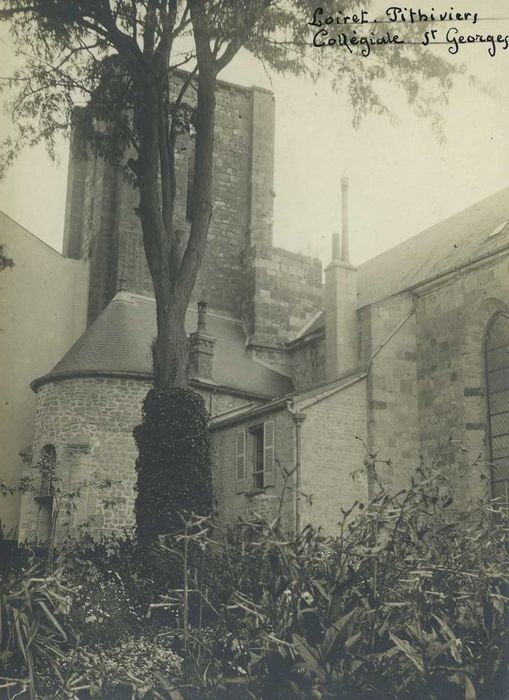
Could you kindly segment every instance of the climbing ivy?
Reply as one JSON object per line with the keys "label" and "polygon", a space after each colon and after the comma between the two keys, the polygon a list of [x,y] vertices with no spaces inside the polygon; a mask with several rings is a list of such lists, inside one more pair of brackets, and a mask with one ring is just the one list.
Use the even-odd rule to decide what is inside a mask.
{"label": "climbing ivy", "polygon": [[135,508],[137,535],[140,542],[149,542],[155,540],[159,534],[166,534],[180,528],[182,523],[178,512],[209,513],[212,507],[211,450],[208,426],[208,416],[202,397],[193,391],[174,387],[159,389],[150,389],[143,404],[142,421],[133,431],[139,454],[136,464],[137,479]]}

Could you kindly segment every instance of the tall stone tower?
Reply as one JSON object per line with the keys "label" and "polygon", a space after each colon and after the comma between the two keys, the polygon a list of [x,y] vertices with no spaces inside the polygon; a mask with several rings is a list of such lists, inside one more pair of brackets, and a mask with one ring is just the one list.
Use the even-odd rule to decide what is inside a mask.
{"label": "tall stone tower", "polygon": [[[194,300],[206,299],[211,309],[236,318],[241,318],[243,286],[242,260],[244,252],[252,245],[271,247],[272,241],[274,120],[274,97],[270,92],[257,88],[246,88],[231,84],[218,82],[214,158],[214,213],[210,228],[208,245],[194,292]],[[144,254],[140,222],[136,212],[138,193],[122,176],[100,158],[79,152],[76,143],[71,143],[64,241],[64,256],[90,259],[89,323],[103,310],[120,287],[132,292],[152,295],[152,286]],[[177,202],[176,225],[185,228],[188,224],[192,197],[194,158],[194,137],[188,134],[180,136],[176,151]]]}
{"label": "tall stone tower", "polygon": [[[292,337],[321,306],[321,266],[318,260],[273,248],[272,227],[273,222],[275,101],[272,93],[256,87],[248,88],[219,81],[216,99],[214,162],[214,210],[208,237],[208,243],[191,302],[206,301],[210,310],[243,321],[249,344],[277,347]],[[88,322],[92,322],[120,289],[151,296],[153,291],[144,253],[140,223],[136,212],[138,193],[112,167],[93,155],[80,153],[75,144],[71,144],[64,240],[64,256],[90,259],[90,276]],[[194,159],[194,136],[182,135],[178,144],[176,160],[177,187],[176,214],[177,226],[187,227],[192,198]]]}

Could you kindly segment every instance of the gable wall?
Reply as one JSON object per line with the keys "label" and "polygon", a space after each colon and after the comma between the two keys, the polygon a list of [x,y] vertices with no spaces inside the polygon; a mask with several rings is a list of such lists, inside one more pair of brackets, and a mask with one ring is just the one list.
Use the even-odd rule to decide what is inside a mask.
{"label": "gable wall", "polygon": [[325,339],[323,333],[317,333],[294,345],[290,348],[290,353],[292,372],[292,379],[297,390],[299,390],[325,381]]}

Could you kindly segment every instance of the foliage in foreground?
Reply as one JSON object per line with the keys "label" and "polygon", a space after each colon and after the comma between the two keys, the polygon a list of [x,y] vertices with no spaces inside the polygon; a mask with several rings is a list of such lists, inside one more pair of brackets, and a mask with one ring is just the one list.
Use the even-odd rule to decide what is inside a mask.
{"label": "foliage in foreground", "polygon": [[18,572],[13,568],[7,566],[0,577],[0,688],[4,689],[5,696],[10,698],[9,691],[26,692],[25,697],[36,697],[42,669],[47,670],[58,677],[60,664],[65,657],[64,653],[71,641],[72,631],[66,626],[64,619],[70,610],[72,590],[63,583],[59,574],[44,575],[41,565],[35,564]]}
{"label": "foliage in foreground", "polygon": [[[15,690],[36,689],[42,698],[118,698],[125,691],[132,698],[271,700],[406,700],[492,700],[506,696],[509,658],[509,569],[507,516],[495,503],[483,503],[462,512],[454,510],[443,477],[418,470],[418,483],[394,497],[382,490],[368,505],[358,504],[342,515],[339,537],[329,538],[309,526],[293,538],[280,531],[278,519],[271,523],[255,518],[228,529],[211,516],[184,516],[184,529],[146,550],[128,539],[77,543],[59,558],[63,573],[38,579],[37,590],[57,591],[65,578],[65,601],[47,608],[56,618],[42,616],[37,604],[27,604],[33,574],[27,569],[18,576],[23,583],[4,586],[3,606],[10,599],[27,617],[34,636],[23,643],[34,659],[31,673],[20,646],[12,646],[15,624],[7,617],[7,635],[2,637],[1,676],[19,680]],[[56,650],[49,663],[37,652],[42,636],[49,635]],[[45,623],[34,627],[31,616]]]}
{"label": "foliage in foreground", "polygon": [[[277,524],[260,521],[245,523],[242,538],[224,537],[217,526],[206,529],[203,519],[189,523],[181,541],[209,549],[204,566],[196,574],[199,589],[220,614],[215,624],[227,642],[219,652],[217,642],[204,646],[200,633],[190,628],[187,674],[194,679],[198,697],[219,698],[223,697],[277,699],[388,698],[464,699],[503,697],[508,686],[509,588],[508,529],[505,515],[488,503],[461,513],[451,509],[451,500],[444,488],[444,479],[436,473],[424,474],[421,469],[418,483],[394,497],[383,491],[366,507],[356,506],[342,516],[340,537],[329,539],[308,526],[295,538],[286,539]],[[215,579],[226,581],[226,600],[210,599]],[[246,580],[244,571],[257,571],[259,575]]]}
{"label": "foliage in foreground", "polygon": [[143,595],[149,598],[154,588],[147,589],[147,575],[138,556],[137,548],[131,540],[113,539],[101,544],[86,541],[67,545],[67,551],[61,551],[59,559],[60,568],[50,575],[44,572],[45,552],[21,549],[18,561],[0,563],[0,617],[2,624],[0,643],[0,698],[105,698],[159,698],[181,678],[182,658],[173,650],[173,637],[163,633],[168,631],[152,621],[148,625],[140,602]]}

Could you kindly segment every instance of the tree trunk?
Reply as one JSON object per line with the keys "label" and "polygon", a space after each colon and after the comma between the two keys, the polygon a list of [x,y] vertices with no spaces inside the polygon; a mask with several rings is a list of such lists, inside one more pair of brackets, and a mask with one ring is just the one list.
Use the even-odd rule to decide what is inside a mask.
{"label": "tree trunk", "polygon": [[[209,63],[199,72],[196,126],[194,208],[188,242],[184,252],[180,255],[180,242],[175,232],[173,219],[174,201],[170,202],[166,210],[171,212],[171,217],[163,216],[162,196],[158,173],[169,165],[161,160],[161,142],[167,137],[163,131],[165,124],[160,118],[160,96],[155,82],[148,86],[139,104],[136,119],[143,147],[138,160],[138,177],[140,196],[139,210],[143,233],[144,248],[153,284],[156,304],[157,332],[152,348],[155,387],[175,386],[185,388],[188,384],[188,342],[185,327],[185,316],[205,249],[212,212],[212,182],[216,79],[213,65]],[[166,172],[167,177],[174,178],[175,174],[172,169]]]}
{"label": "tree trunk", "polygon": [[178,286],[172,284],[169,275],[158,275],[154,280],[154,286],[156,301],[157,329],[157,336],[154,340],[152,348],[154,375],[154,384],[156,388],[171,386],[186,388],[188,383],[188,367],[189,363],[188,350],[188,341],[185,326],[185,319],[188,303],[188,299],[180,293]]}

